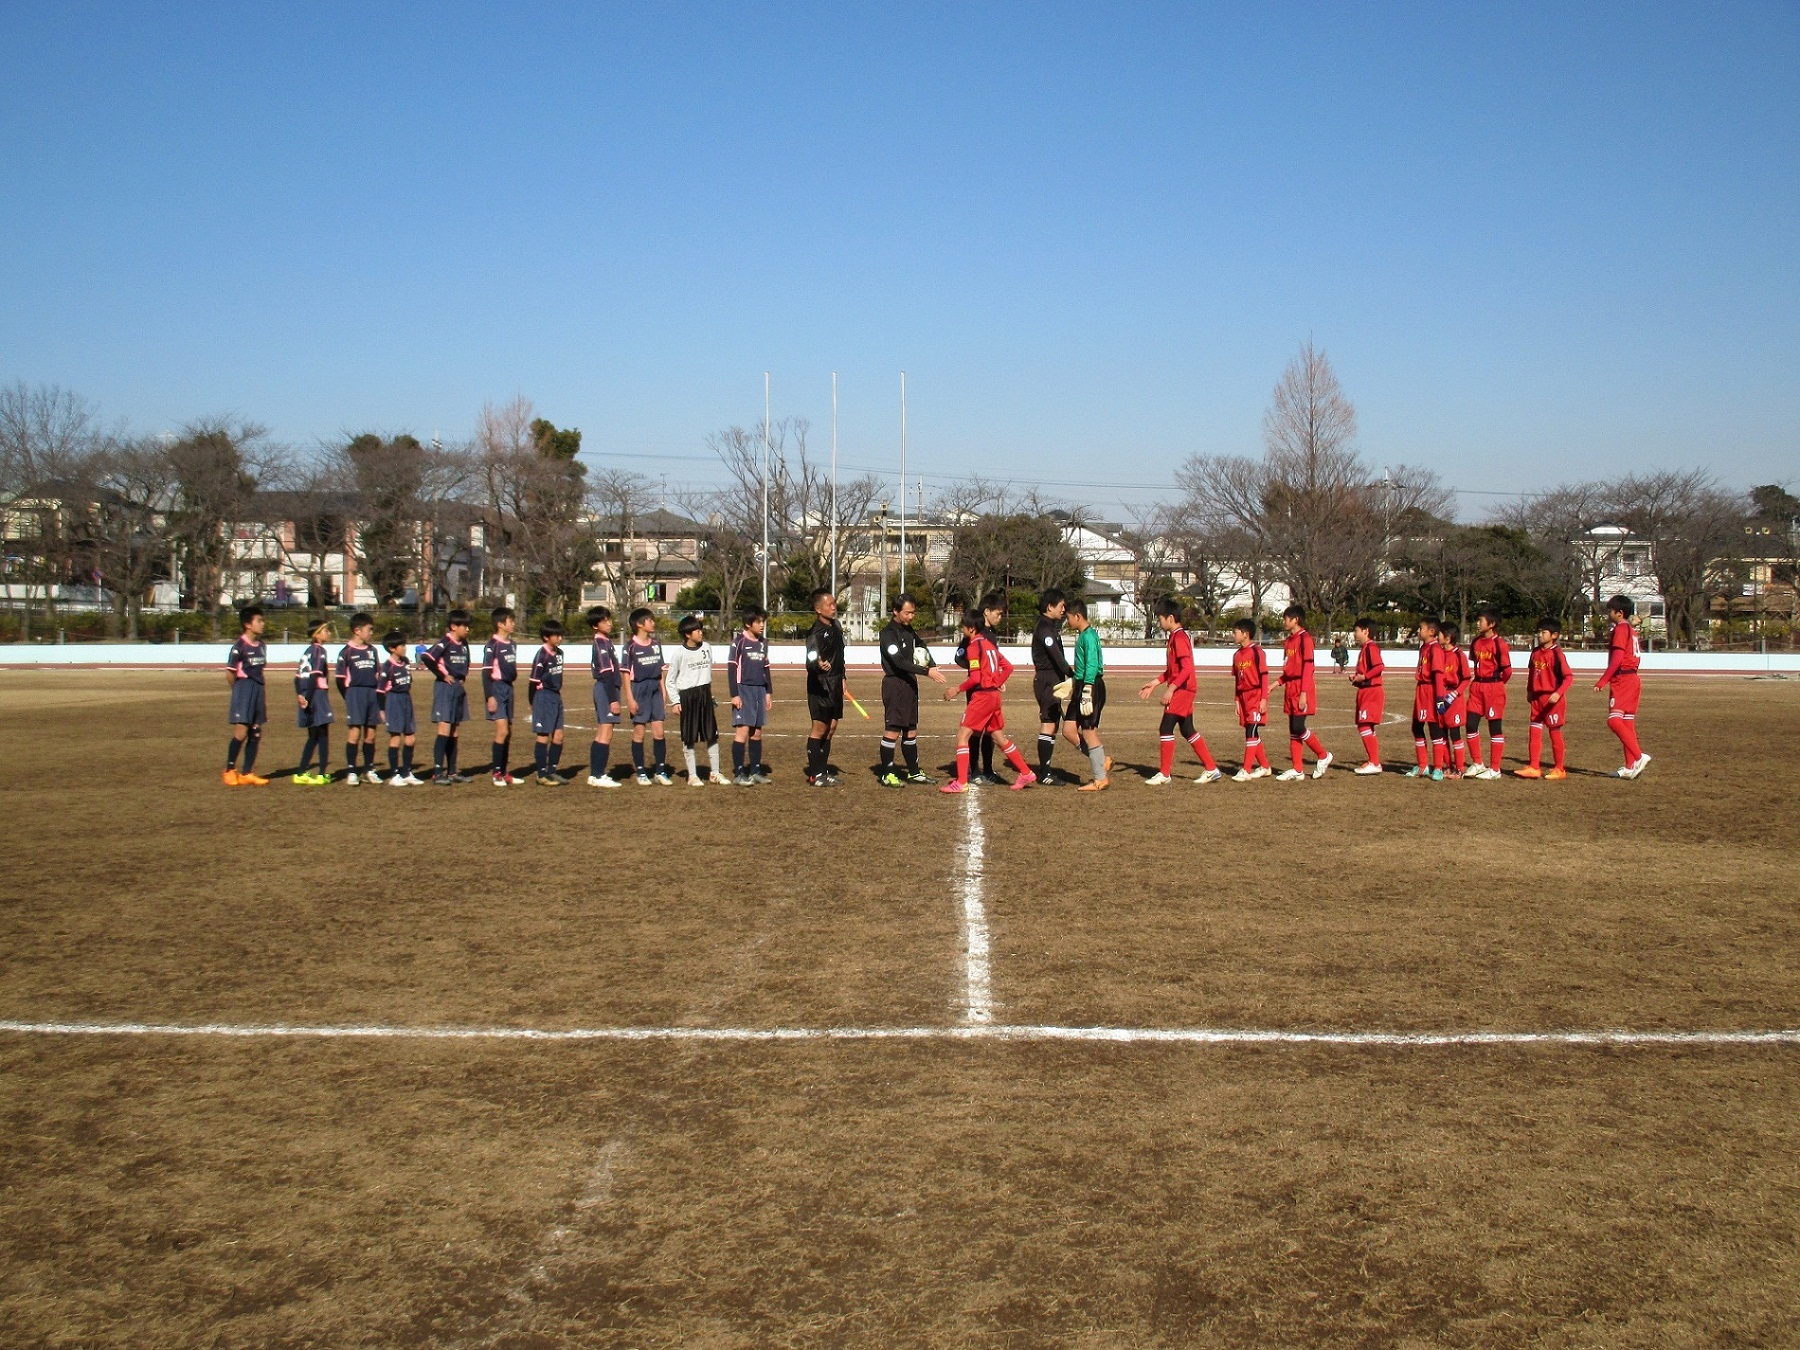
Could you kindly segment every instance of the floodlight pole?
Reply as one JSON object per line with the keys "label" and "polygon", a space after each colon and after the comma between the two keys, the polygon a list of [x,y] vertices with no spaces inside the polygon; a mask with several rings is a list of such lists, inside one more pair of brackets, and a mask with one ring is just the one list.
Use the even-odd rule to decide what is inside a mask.
{"label": "floodlight pole", "polygon": [[830,532],[831,566],[831,586],[834,597],[838,592],[839,585],[838,542],[838,373],[834,371],[832,375],[832,440],[831,463]]}
{"label": "floodlight pole", "polygon": [[767,614],[769,602],[769,550],[770,546],[769,507],[770,421],[770,374],[765,370],[765,414],[763,446],[761,507],[762,529],[762,554],[761,577],[762,608]]}
{"label": "floodlight pole", "polygon": [[903,595],[906,591],[906,527],[907,523],[906,500],[907,409],[906,404],[906,373],[902,370],[900,382],[901,402],[901,435],[899,501],[900,514],[899,527],[899,545],[900,553],[899,568],[900,588]]}

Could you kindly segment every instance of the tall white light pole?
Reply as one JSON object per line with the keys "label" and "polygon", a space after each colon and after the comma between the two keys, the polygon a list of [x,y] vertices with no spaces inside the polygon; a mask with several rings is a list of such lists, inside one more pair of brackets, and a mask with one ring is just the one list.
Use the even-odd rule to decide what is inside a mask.
{"label": "tall white light pole", "polygon": [[900,511],[899,530],[900,565],[899,572],[901,593],[906,593],[906,526],[907,522],[906,501],[907,408],[906,403],[906,374],[902,370],[900,383],[901,401],[901,436],[899,502]]}
{"label": "tall white light pole", "polygon": [[762,608],[767,613],[769,602],[769,556],[770,546],[769,501],[770,431],[770,374],[765,370],[765,417],[763,447],[761,512],[762,520],[762,557],[761,578]]}
{"label": "tall white light pole", "polygon": [[830,530],[831,567],[831,585],[834,596],[838,593],[839,584],[838,545],[838,375],[835,370],[832,374],[832,440],[831,463]]}

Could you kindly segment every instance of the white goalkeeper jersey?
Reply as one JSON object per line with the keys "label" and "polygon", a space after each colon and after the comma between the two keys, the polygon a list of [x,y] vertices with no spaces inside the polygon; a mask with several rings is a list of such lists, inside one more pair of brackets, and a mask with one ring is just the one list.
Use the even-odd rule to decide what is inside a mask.
{"label": "white goalkeeper jersey", "polygon": [[670,687],[678,693],[684,690],[710,686],[713,678],[713,657],[710,644],[703,642],[700,646],[691,648],[685,645],[667,648],[667,667]]}

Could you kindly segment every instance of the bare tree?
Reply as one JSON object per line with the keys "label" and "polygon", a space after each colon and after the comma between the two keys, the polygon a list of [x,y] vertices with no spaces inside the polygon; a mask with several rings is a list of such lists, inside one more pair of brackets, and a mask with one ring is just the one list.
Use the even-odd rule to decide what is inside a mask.
{"label": "bare tree", "polygon": [[421,498],[427,467],[427,452],[422,443],[408,433],[388,437],[365,432],[332,449],[329,457],[335,479],[354,486],[354,544],[361,572],[380,603],[393,603],[403,595],[417,568],[420,523],[423,513]]}
{"label": "bare tree", "polygon": [[155,438],[143,437],[117,442],[95,457],[93,492],[97,542],[103,574],[114,597],[114,627],[122,616],[127,640],[138,640],[144,595],[157,579],[174,577],[173,540],[170,524],[180,482],[167,447]]}
{"label": "bare tree", "polygon": [[33,591],[41,588],[52,623],[56,612],[56,589],[73,568],[82,528],[79,518],[88,504],[76,500],[70,489],[87,477],[91,459],[106,441],[93,406],[79,395],[56,386],[35,386],[18,382],[0,389],[0,511],[4,511],[6,554],[21,561],[5,566],[7,582],[19,578],[25,589],[21,620],[21,636],[30,639]]}
{"label": "bare tree", "polygon": [[279,452],[268,440],[266,429],[256,424],[220,418],[192,423],[167,449],[177,477],[177,495],[171,522],[183,552],[194,608],[210,613],[214,638],[219,635],[219,596],[234,557],[234,542],[238,526],[248,519],[261,477],[268,476]]}
{"label": "bare tree", "polygon": [[1666,602],[1669,637],[1691,643],[1706,627],[1710,597],[1730,575],[1730,563],[1741,554],[1744,545],[1745,503],[1741,497],[1724,492],[1709,472],[1699,468],[1626,476],[1611,488],[1621,519],[1640,537],[1649,542],[1659,587]]}

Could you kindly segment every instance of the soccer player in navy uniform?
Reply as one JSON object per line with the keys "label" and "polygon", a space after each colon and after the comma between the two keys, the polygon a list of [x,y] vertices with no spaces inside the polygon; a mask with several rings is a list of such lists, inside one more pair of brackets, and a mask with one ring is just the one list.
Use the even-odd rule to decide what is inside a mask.
{"label": "soccer player in navy uniform", "polygon": [[[928,646],[920,639],[913,627],[918,606],[910,595],[901,595],[896,603],[891,619],[879,635],[884,730],[880,750],[880,782],[887,787],[903,787],[907,782],[931,784],[936,781],[920,769],[918,754],[918,675],[923,673],[940,684],[948,683],[942,673],[937,670]],[[906,769],[904,776],[894,768],[895,751],[903,750]]]}
{"label": "soccer player in navy uniform", "polygon": [[514,714],[514,685],[516,681],[516,644],[512,635],[516,627],[516,618],[512,609],[501,605],[492,611],[493,634],[485,644],[481,674],[487,720],[493,723],[494,733],[490,776],[495,787],[515,786],[516,781],[508,771],[511,731]]}
{"label": "soccer player in navy uniform", "polygon": [[[232,730],[223,780],[227,786],[266,786],[269,780],[253,772],[264,724],[267,720],[265,680],[266,646],[262,637],[266,623],[262,607],[252,604],[239,609],[241,633],[228,654],[227,675],[230,692],[229,724]],[[242,756],[242,771],[238,769],[240,752]]]}
{"label": "soccer player in navy uniform", "polygon": [[[297,665],[294,680],[297,703],[297,726],[308,733],[300,763],[292,781],[301,785],[325,785],[330,783],[328,732],[334,717],[330,702],[331,662],[324,643],[333,635],[329,621],[318,621],[310,627],[308,643]],[[317,771],[310,770],[316,754]]]}
{"label": "soccer player in navy uniform", "polygon": [[739,786],[759,785],[771,780],[762,762],[764,730],[772,700],[772,683],[766,635],[766,614],[759,606],[751,606],[744,615],[741,631],[733,637],[728,660],[728,692],[731,704],[733,780]]}
{"label": "soccer player in navy uniform", "polygon": [[1073,672],[1063,647],[1062,627],[1066,612],[1066,598],[1061,590],[1048,587],[1040,597],[1039,613],[1032,640],[1032,655],[1034,671],[1033,691],[1040,713],[1037,778],[1045,786],[1057,786],[1059,781],[1050,768],[1058,733],[1065,715],[1063,701],[1072,693]]}
{"label": "soccer player in navy uniform", "polygon": [[413,773],[413,760],[416,741],[416,718],[412,698],[413,673],[406,657],[406,634],[395,629],[384,636],[382,644],[387,654],[378,671],[377,693],[389,739],[387,750],[389,773],[388,786],[415,786],[423,784]]}
{"label": "soccer player in navy uniform", "polygon": [[472,618],[466,609],[456,608],[446,615],[446,634],[421,654],[421,665],[434,675],[432,715],[435,731],[433,785],[446,786],[470,781],[457,770],[460,725],[468,719],[468,704],[465,684],[471,662],[467,638]]}
{"label": "soccer player in navy uniform", "polygon": [[587,781],[590,787],[616,788],[619,782],[607,772],[611,741],[621,713],[620,665],[612,640],[614,621],[610,608],[598,605],[589,609],[586,616],[593,634],[590,656],[590,670],[593,680],[592,696],[596,719],[594,739],[590,746],[590,771]]}
{"label": "soccer player in navy uniform", "polygon": [[367,612],[352,615],[350,641],[340,649],[334,672],[345,706],[347,785],[358,785],[358,754],[360,746],[362,761],[362,775],[371,783],[379,782],[374,769],[377,729],[380,719],[378,684],[379,655],[373,644],[374,620]]}
{"label": "soccer player in navy uniform", "polygon": [[[665,683],[666,663],[663,649],[655,634],[655,617],[648,608],[638,608],[628,618],[633,635],[626,645],[621,665],[628,710],[632,720],[632,754],[636,783],[648,786],[653,780],[660,785],[672,786],[674,780],[667,767],[665,731],[666,697]],[[652,736],[654,756],[654,776],[646,770],[644,744],[646,727]]]}
{"label": "soccer player in navy uniform", "polygon": [[847,687],[843,666],[845,644],[842,630],[836,618],[837,606],[835,595],[826,587],[814,590],[811,599],[815,620],[805,640],[808,706],[810,721],[807,743],[807,781],[814,786],[835,786],[838,780],[830,764],[831,741],[841,718]]}
{"label": "soccer player in navy uniform", "polygon": [[558,770],[564,739],[564,710],[562,691],[565,658],[561,648],[563,629],[559,621],[546,619],[540,629],[540,646],[529,671],[530,712],[535,744],[534,755],[537,782],[544,786],[563,786],[566,781]]}

